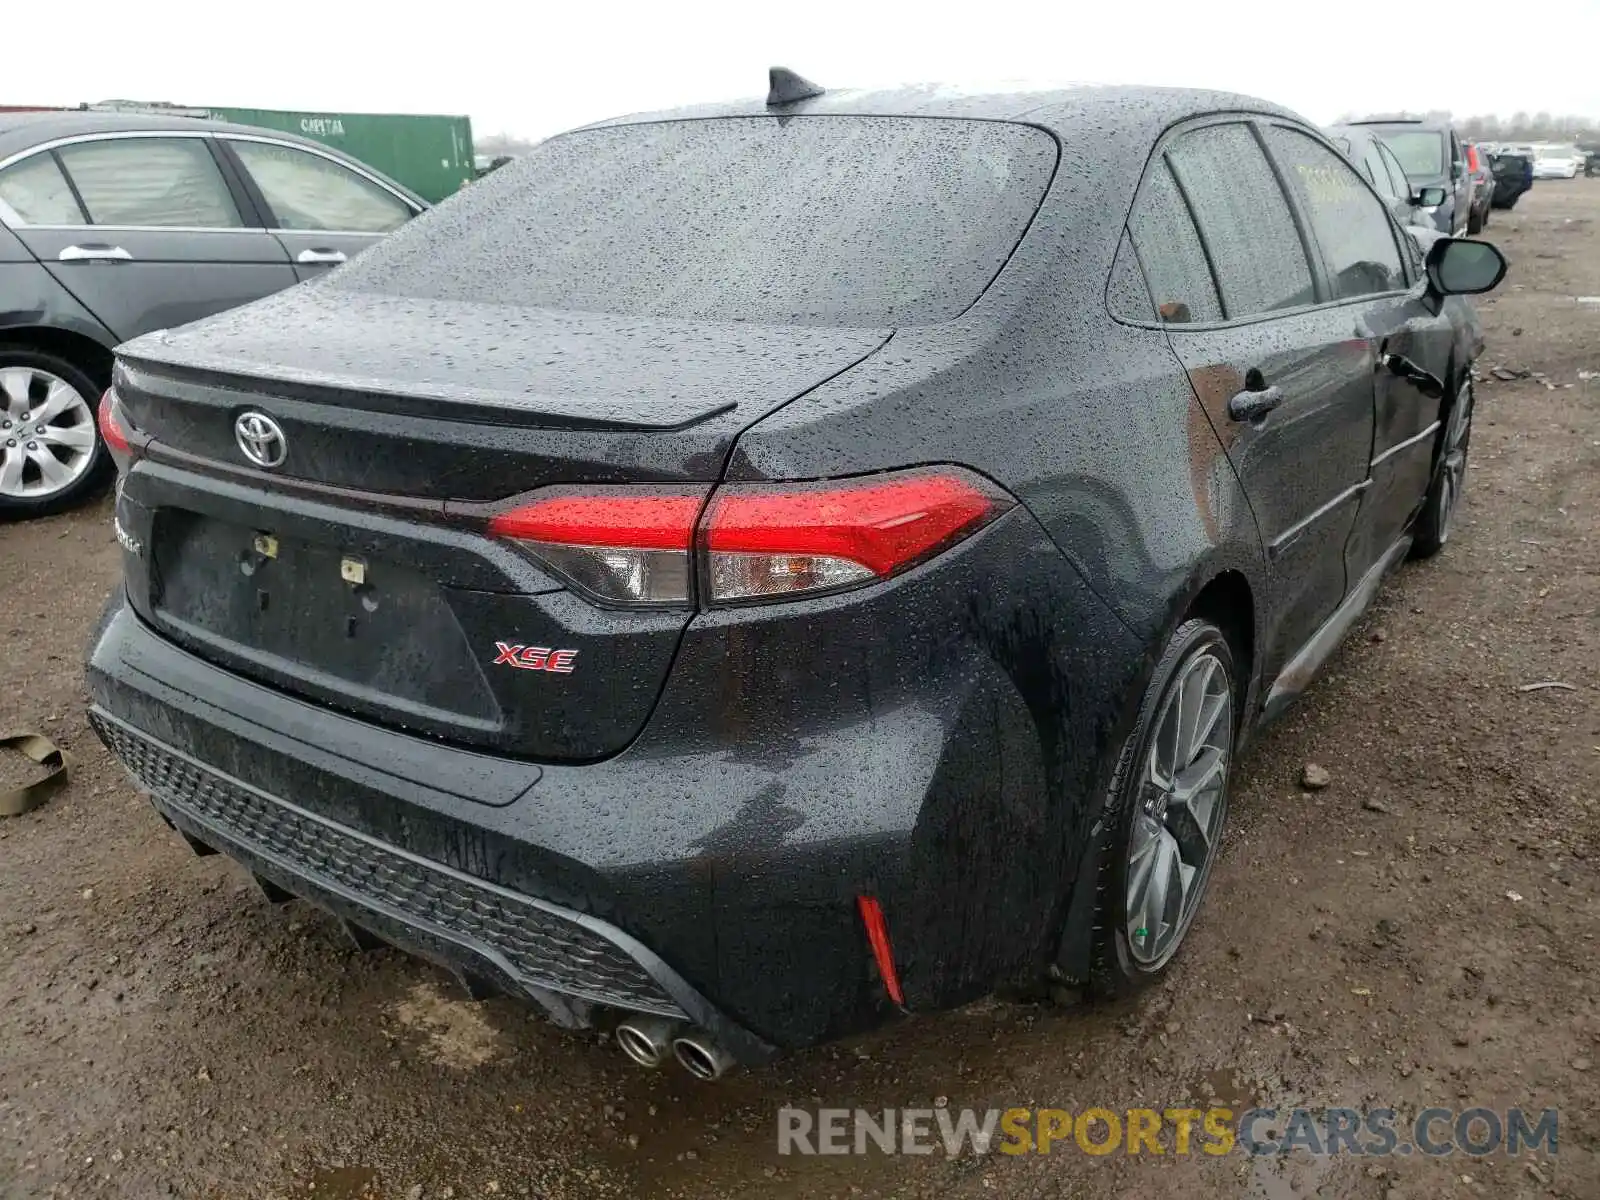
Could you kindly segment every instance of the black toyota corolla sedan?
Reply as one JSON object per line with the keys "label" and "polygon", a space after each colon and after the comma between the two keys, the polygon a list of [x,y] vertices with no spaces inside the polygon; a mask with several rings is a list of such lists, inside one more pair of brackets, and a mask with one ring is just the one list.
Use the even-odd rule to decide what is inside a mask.
{"label": "black toyota corolla sedan", "polygon": [[89,666],[93,725],[190,845],[243,862],[272,899],[305,898],[337,914],[360,943],[389,942],[447,965],[470,987],[524,995],[568,1027],[604,1023],[639,1062],[677,1058],[698,1076],[1050,975],[1116,994],[1161,976],[1191,928],[1223,833],[1232,765],[1251,732],[1300,693],[1391,569],[1447,540],[1468,450],[1477,323],[1450,295],[1488,290],[1506,267],[1490,245],[1441,238],[1423,260],[1372,189],[1316,129],[1287,111],[1241,96],[1138,87],[978,95],[938,88],[835,94],[778,71],[768,100],[626,119],[553,138],[325,278],[226,314],[123,345],[100,418],[121,470],[115,521],[127,577],[96,635]]}

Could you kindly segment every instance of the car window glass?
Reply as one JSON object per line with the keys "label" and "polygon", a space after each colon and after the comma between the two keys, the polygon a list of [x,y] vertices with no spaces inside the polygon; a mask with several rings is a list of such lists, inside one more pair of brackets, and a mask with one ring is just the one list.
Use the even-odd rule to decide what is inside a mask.
{"label": "car window glass", "polygon": [[1206,127],[1180,136],[1166,152],[1170,165],[1191,206],[1217,276],[1225,315],[1229,319],[1308,304],[1314,301],[1314,285],[1306,254],[1286,199],[1262,151],[1247,127],[1239,123]]}
{"label": "car window glass", "polygon": [[1363,172],[1370,183],[1382,194],[1394,196],[1387,171],[1377,149],[1378,142],[1374,141],[1369,142],[1362,158]]}
{"label": "car window glass", "polygon": [[1399,198],[1409,200],[1412,190],[1403,170],[1391,151],[1381,140],[1375,140],[1373,144],[1377,150],[1380,160],[1385,166],[1389,177],[1393,195]]}
{"label": "car window glass", "polygon": [[1312,138],[1296,130],[1275,126],[1268,131],[1268,139],[1308,212],[1311,225],[1333,279],[1337,299],[1403,289],[1406,276],[1385,205],[1365,187],[1346,162]]}
{"label": "car window glass", "polygon": [[1164,159],[1156,161],[1141,190],[1129,225],[1159,317],[1168,324],[1221,320],[1222,311],[1209,265],[1186,204]]}
{"label": "car window glass", "polygon": [[786,115],[661,121],[594,128],[550,138],[524,157],[476,182],[396,237],[385,239],[329,278],[328,287],[388,295],[500,303],[629,316],[879,328],[929,324],[954,318],[978,300],[1007,262],[1037,210],[1057,165],[1059,143],[1040,128],[994,121],[918,117]]}
{"label": "car window glass", "polygon": [[1409,179],[1430,180],[1439,178],[1446,174],[1445,155],[1448,149],[1445,139],[1439,132],[1430,130],[1384,130],[1378,134],[1397,158]]}
{"label": "car window glass", "polygon": [[1107,292],[1108,304],[1113,315],[1124,320],[1142,322],[1154,321],[1155,315],[1149,292],[1139,271],[1139,267],[1128,236],[1124,234],[1115,257]]}
{"label": "car window glass", "polygon": [[98,225],[205,228],[238,227],[242,222],[221,174],[204,139],[138,137],[76,143],[58,148],[61,163],[81,196],[91,222]]}
{"label": "car window glass", "polygon": [[84,223],[83,215],[52,155],[46,152],[36,154],[0,172],[0,203],[6,206],[24,223],[34,225],[80,225]]}
{"label": "car window glass", "polygon": [[229,142],[256,183],[281,228],[296,230],[386,233],[400,226],[413,215],[411,208],[392,193],[346,167],[323,156],[280,144],[236,140]]}

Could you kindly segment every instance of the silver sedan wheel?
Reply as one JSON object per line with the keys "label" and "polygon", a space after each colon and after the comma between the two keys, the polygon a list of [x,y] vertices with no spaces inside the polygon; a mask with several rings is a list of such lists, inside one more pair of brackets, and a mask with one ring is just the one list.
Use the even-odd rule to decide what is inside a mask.
{"label": "silver sedan wheel", "polygon": [[37,367],[0,367],[0,497],[41,501],[61,493],[79,480],[93,464],[96,445],[96,419],[89,401],[64,379]]}
{"label": "silver sedan wheel", "polygon": [[1127,937],[1133,959],[1141,968],[1156,969],[1172,957],[1192,921],[1219,843],[1226,812],[1226,786],[1233,739],[1232,690],[1227,666],[1208,649],[1193,656],[1168,688],[1156,717],[1155,732],[1142,775],[1129,846],[1126,901]]}
{"label": "silver sedan wheel", "polygon": [[1465,485],[1466,463],[1474,396],[1470,377],[1462,386],[1452,408],[1443,448],[1436,526],[1440,545],[1447,541],[1454,513]]}

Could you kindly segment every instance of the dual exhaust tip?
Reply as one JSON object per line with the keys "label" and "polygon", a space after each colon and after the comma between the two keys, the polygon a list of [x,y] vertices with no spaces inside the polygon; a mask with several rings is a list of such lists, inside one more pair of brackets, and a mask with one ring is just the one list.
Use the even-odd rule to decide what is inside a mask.
{"label": "dual exhaust tip", "polygon": [[616,1027],[616,1038],[626,1056],[641,1066],[656,1068],[671,1056],[694,1078],[707,1082],[717,1080],[736,1064],[732,1055],[703,1033],[668,1018],[643,1017],[626,1020]]}

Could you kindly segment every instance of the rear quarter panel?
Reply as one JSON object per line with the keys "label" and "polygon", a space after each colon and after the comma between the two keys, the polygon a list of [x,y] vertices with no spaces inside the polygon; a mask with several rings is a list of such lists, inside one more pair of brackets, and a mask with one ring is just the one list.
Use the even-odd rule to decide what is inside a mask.
{"label": "rear quarter panel", "polygon": [[41,265],[29,255],[26,260],[7,259],[4,250],[4,238],[10,234],[0,226],[0,337],[5,337],[7,332],[42,327],[65,329],[88,337],[109,349],[116,345],[116,337]]}

